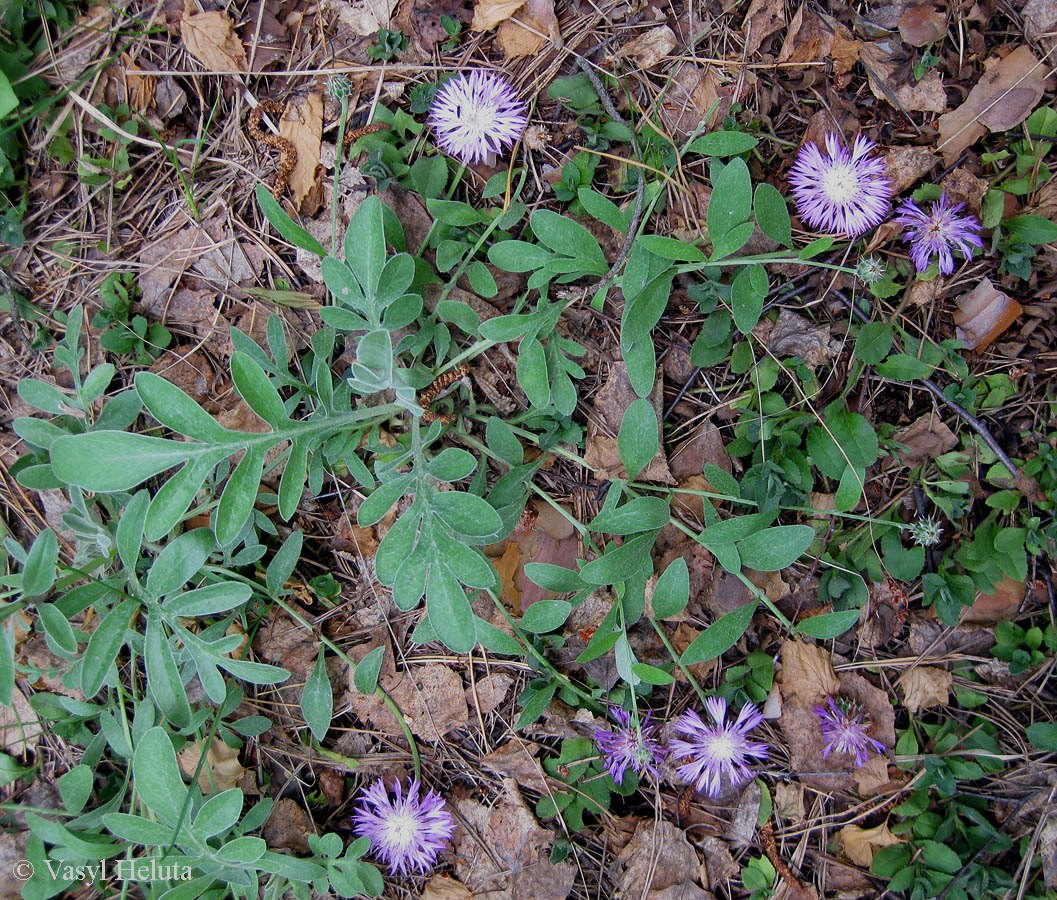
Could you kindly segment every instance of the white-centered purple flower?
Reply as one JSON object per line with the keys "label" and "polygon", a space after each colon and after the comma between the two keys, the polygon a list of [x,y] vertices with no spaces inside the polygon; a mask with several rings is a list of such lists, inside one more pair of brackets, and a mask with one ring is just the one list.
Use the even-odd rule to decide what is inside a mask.
{"label": "white-centered purple flower", "polygon": [[352,818],[355,835],[369,838],[373,853],[387,865],[391,874],[426,873],[432,869],[439,853],[446,845],[454,832],[455,824],[440,795],[430,789],[422,797],[419,782],[411,780],[404,795],[399,780],[393,784],[395,797],[391,798],[381,778],[364,791],[362,805],[358,806]]}
{"label": "white-centered purple flower", "polygon": [[860,768],[867,762],[871,748],[878,753],[885,753],[886,746],[868,735],[870,725],[869,718],[857,704],[843,698],[836,701],[830,696],[825,707],[816,704],[813,711],[820,719],[823,738],[826,743],[822,755],[825,760],[834,752],[855,756],[855,765]]}
{"label": "white-centered purple flower", "polygon": [[940,199],[932,204],[931,212],[927,213],[909,199],[900,206],[896,220],[904,228],[903,241],[911,243],[909,255],[917,270],[922,271],[927,269],[933,256],[939,257],[939,272],[945,275],[952,274],[955,266],[952,250],[956,246],[968,260],[972,257],[973,247],[982,248],[981,224],[975,216],[959,214],[965,203],[950,204],[945,194],[941,194]]}
{"label": "white-centered purple flower", "polygon": [[671,739],[670,746],[674,758],[689,760],[676,768],[683,781],[713,797],[718,796],[724,784],[734,787],[740,786],[752,778],[749,762],[766,760],[768,753],[767,744],[748,740],[748,733],[762,723],[763,715],[752,701],[746,703],[733,723],[727,723],[727,704],[723,698],[711,697],[705,701],[705,709],[715,724],[706,724],[695,711],[687,711],[676,723],[675,730],[687,736],[688,740]]}
{"label": "white-centered purple flower", "polygon": [[889,213],[893,193],[884,158],[872,154],[877,144],[862,135],[858,135],[850,151],[843,146],[835,132],[825,136],[825,152],[815,142],[802,147],[789,174],[789,181],[797,208],[802,219],[812,228],[836,235],[855,237],[880,224]]}
{"label": "white-centered purple flower", "polygon": [[619,707],[613,705],[609,710],[618,723],[616,730],[597,728],[594,733],[594,740],[600,751],[606,768],[616,784],[622,784],[625,773],[629,767],[638,774],[645,770],[655,777],[660,778],[659,767],[667,755],[656,738],[659,725],[652,722],[652,713],[648,710],[640,721],[640,728],[638,732],[631,721],[630,713]]}
{"label": "white-centered purple flower", "polygon": [[468,74],[460,73],[439,89],[434,100],[428,122],[435,132],[438,145],[446,152],[468,165],[484,161],[493,162],[495,157],[513,145],[521,135],[527,124],[524,104],[519,100],[509,82],[502,76],[484,69],[476,69]]}

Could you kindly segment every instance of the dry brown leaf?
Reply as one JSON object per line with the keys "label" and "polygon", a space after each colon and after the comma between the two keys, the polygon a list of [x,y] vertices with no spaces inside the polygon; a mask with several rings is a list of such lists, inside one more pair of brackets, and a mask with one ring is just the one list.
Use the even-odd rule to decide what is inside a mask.
{"label": "dry brown leaf", "polygon": [[[757,827],[762,791],[759,783],[753,780],[743,788],[732,792],[737,799],[729,821],[723,830],[723,837],[736,847],[751,845],[754,841]],[[723,790],[717,799],[722,803],[727,790],[725,783]]]}
{"label": "dry brown leaf", "polygon": [[943,84],[942,77],[936,69],[931,69],[919,80],[913,84],[906,84],[899,86],[896,90],[896,98],[905,110],[938,113],[946,112],[947,107],[946,91]]}
{"label": "dry brown leaf", "polygon": [[125,68],[125,80],[129,105],[140,111],[145,111],[154,103],[155,95],[155,88],[157,80],[155,76],[136,74],[142,71],[139,67],[131,63],[131,57],[126,53],[121,55]]}
{"label": "dry brown leaf", "polygon": [[829,326],[815,326],[807,318],[782,307],[776,321],[764,320],[753,329],[753,334],[757,336],[768,350],[779,358],[797,356],[810,368],[814,369],[828,362],[839,352],[840,344],[832,339]]}
{"label": "dry brown leaf", "polygon": [[465,885],[450,876],[436,875],[427,883],[421,895],[421,900],[471,900],[473,894]]}
{"label": "dry brown leaf", "polygon": [[920,709],[946,704],[949,700],[949,692],[953,682],[953,676],[951,672],[936,667],[918,666],[907,672],[899,682],[904,696],[904,704],[908,711],[917,713]]}
{"label": "dry brown leaf", "polygon": [[792,64],[823,61],[827,57],[833,58],[833,71],[839,75],[850,71],[858,60],[863,44],[856,40],[845,26],[828,16],[818,14],[803,4],[790,21],[786,36],[778,56],[778,62]]}
{"label": "dry brown leaf", "polygon": [[[487,896],[491,900],[565,900],[574,883],[577,869],[571,861],[552,864],[546,851],[554,841],[554,834],[540,826],[526,804],[513,778],[504,778],[503,793],[491,809],[473,800],[456,800],[464,827],[456,834],[455,873],[460,881],[474,886],[474,893]],[[491,852],[482,852],[481,846],[487,846]]]}
{"label": "dry brown leaf", "polygon": [[896,447],[895,451],[902,465],[912,467],[919,465],[953,449],[958,443],[958,439],[942,420],[933,413],[925,413],[910,425],[900,429],[893,436],[893,441],[906,446],[906,451]]}
{"label": "dry brown leaf", "polygon": [[986,180],[978,177],[962,167],[957,167],[942,179],[940,186],[942,190],[952,202],[966,203],[967,210],[978,216],[981,214],[982,201],[991,186]]}
{"label": "dry brown leaf", "polygon": [[795,823],[803,822],[805,815],[804,786],[798,782],[779,782],[775,787],[774,808],[781,814]]}
{"label": "dry brown leaf", "polygon": [[[637,398],[623,361],[613,363],[606,381],[593,399],[594,413],[589,419],[585,458],[586,464],[595,470],[599,479],[627,477],[627,471],[620,458],[617,437],[625,412]],[[664,452],[660,423],[663,413],[663,367],[658,365],[656,380],[648,399],[652,403],[657,414],[659,447],[656,455],[639,475],[638,479],[672,485],[676,483],[670,472]]]}
{"label": "dry brown leaf", "polygon": [[536,756],[540,745],[518,738],[512,738],[485,756],[481,757],[481,762],[484,767],[492,770],[503,776],[515,779],[520,786],[545,794],[547,790],[546,776]]}
{"label": "dry brown leaf", "polygon": [[799,698],[806,703],[813,704],[828,696],[838,694],[840,683],[833,668],[831,655],[821,647],[801,641],[787,640],[782,646],[780,653],[782,662],[781,679],[783,695],[786,699]]}
{"label": "dry brown leaf", "polygon": [[0,706],[0,743],[9,754],[18,757],[24,757],[27,752],[36,750],[40,736],[44,731],[44,726],[24,695],[17,689],[12,693],[12,706]]}
{"label": "dry brown leaf", "polygon": [[942,153],[946,164],[953,164],[958,157],[989,130],[993,132],[1007,131],[1023,121],[1037,105],[1043,94],[1048,88],[1047,70],[1028,46],[1021,46],[1000,60],[992,58],[985,63],[986,71],[973,87],[963,103],[955,110],[939,118],[938,125],[941,142],[938,148]]}
{"label": "dry brown leaf", "polygon": [[888,758],[881,756],[871,756],[862,767],[856,767],[853,773],[860,795],[864,797],[872,796],[880,791],[890,780],[888,773]]}
{"label": "dry brown leaf", "polygon": [[310,850],[307,837],[315,832],[303,808],[293,798],[280,798],[275,804],[262,829],[262,836],[271,850],[284,849],[300,855],[308,854]]}
{"label": "dry brown leaf", "polygon": [[1033,42],[1039,41],[1048,49],[1052,49],[1054,37],[1052,33],[1057,31],[1057,0],[1028,0],[1021,10],[1020,14],[1024,25],[1024,34],[1027,40]]}
{"label": "dry brown leaf", "polygon": [[946,294],[948,279],[938,276],[928,281],[915,280],[910,283],[905,293],[905,304],[914,307],[922,307],[933,303],[941,299]]}
{"label": "dry brown leaf", "polygon": [[903,839],[893,834],[885,822],[871,829],[864,829],[852,824],[844,827],[837,834],[846,855],[854,863],[865,868],[871,866],[876,852],[885,847],[900,843]]}
{"label": "dry brown leaf", "polygon": [[468,704],[483,716],[495,710],[504,700],[514,680],[511,676],[503,673],[493,673],[476,682],[476,686],[472,685],[466,689],[466,696]]}
{"label": "dry brown leaf", "polygon": [[921,47],[941,41],[946,33],[946,17],[943,12],[937,10],[931,5],[910,6],[899,19],[898,26],[901,37],[907,43],[915,47]]}
{"label": "dry brown leaf", "polygon": [[982,352],[1015,321],[1022,311],[1021,305],[1002,291],[996,288],[989,279],[983,278],[973,290],[959,296],[956,301],[958,308],[954,315],[957,338],[967,343],[971,350]]}
{"label": "dry brown leaf", "polygon": [[208,70],[222,72],[243,72],[248,69],[244,46],[234,30],[234,25],[227,13],[219,11],[189,13],[185,11],[181,21],[181,35],[186,49]]}
{"label": "dry brown leaf", "polygon": [[660,64],[679,44],[678,38],[672,29],[665,25],[649,29],[641,33],[621,48],[617,58],[630,57],[644,70],[651,70]]}
{"label": "dry brown leaf", "polygon": [[479,0],[474,9],[471,30],[476,31],[486,31],[490,30],[511,17],[525,5],[525,0]]}
{"label": "dry brown leaf", "polygon": [[1026,584],[1003,575],[991,593],[978,593],[972,606],[962,610],[961,622],[966,624],[992,624],[1013,618],[1021,607],[1026,593]]}
{"label": "dry brown leaf", "polygon": [[368,36],[376,34],[379,29],[388,27],[391,23],[393,12],[397,4],[397,0],[334,0],[321,0],[320,10],[333,16],[357,35]]}
{"label": "dry brown leaf", "polygon": [[280,136],[290,140],[297,152],[296,162],[288,183],[296,207],[304,216],[313,216],[318,210],[322,202],[319,179],[322,170],[320,158],[324,108],[323,94],[318,91],[305,95],[297,95],[286,107],[279,125]]}
{"label": "dry brown leaf", "polygon": [[894,147],[885,155],[887,174],[893,185],[893,193],[898,194],[915,183],[922,177],[930,172],[938,161],[938,155],[924,147],[902,146],[904,147]]}
{"label": "dry brown leaf", "polygon": [[669,131],[680,136],[686,136],[695,131],[705,120],[705,127],[710,128],[729,113],[731,105],[755,85],[755,77],[751,72],[745,73],[744,78],[736,80],[712,65],[702,67],[691,64],[684,64],[670,81],[664,102],[660,108],[661,121]]}
{"label": "dry brown leaf", "polygon": [[515,15],[500,24],[496,35],[498,43],[506,56],[512,58],[532,55],[540,51],[548,39],[553,43],[560,43],[560,34],[552,0],[527,0],[522,9]]}
{"label": "dry brown leaf", "polygon": [[505,606],[519,616],[532,604],[544,599],[552,599],[557,595],[537,585],[526,576],[524,568],[527,563],[536,562],[570,568],[574,567],[579,545],[579,539],[569,520],[547,503],[533,500],[521,523],[504,541],[489,547],[486,552],[492,558],[503,587],[501,598]]}
{"label": "dry brown leaf", "polygon": [[[461,678],[455,671],[441,664],[429,664],[391,675],[383,673],[380,683],[400,709],[408,725],[417,737],[433,743],[440,741],[445,734],[469,722],[468,708]],[[357,716],[368,721],[376,728],[392,736],[403,735],[403,729],[391,711],[378,694],[364,695],[358,692],[352,682],[352,668],[348,673],[350,699]]]}
{"label": "dry brown leaf", "polygon": [[752,0],[741,27],[741,33],[746,36],[744,53],[748,56],[754,54],[766,39],[782,28],[785,23],[785,15],[784,4],[775,0]]}
{"label": "dry brown leaf", "polygon": [[1051,816],[1043,826],[1039,834],[1039,853],[1042,859],[1044,882],[1049,889],[1057,888],[1057,816]]}
{"label": "dry brown leaf", "polygon": [[621,869],[619,895],[623,897],[650,898],[670,887],[687,884],[700,876],[701,864],[685,833],[670,822],[661,820],[653,821],[644,820],[639,823],[631,840],[620,852],[617,862]]}
{"label": "dry brown leaf", "polygon": [[[234,787],[240,782],[247,771],[238,761],[238,750],[228,747],[222,740],[214,739],[210,744],[206,756],[206,760],[199,772],[197,782],[203,794],[219,793]],[[193,778],[202,756],[200,741],[188,744],[178,754],[178,763],[184,774]]]}

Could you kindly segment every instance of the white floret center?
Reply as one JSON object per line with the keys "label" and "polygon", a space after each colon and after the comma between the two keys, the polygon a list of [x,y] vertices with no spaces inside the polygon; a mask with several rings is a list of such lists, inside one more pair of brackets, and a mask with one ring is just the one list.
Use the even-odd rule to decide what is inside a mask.
{"label": "white floret center", "polygon": [[390,814],[386,819],[385,826],[385,835],[388,842],[392,845],[401,849],[406,848],[412,844],[417,834],[418,826],[417,819],[408,812]]}
{"label": "white floret center", "polygon": [[724,732],[713,737],[709,745],[709,752],[714,759],[719,762],[726,762],[734,759],[737,754],[737,748],[733,739],[729,733]]}
{"label": "white floret center", "polygon": [[859,192],[859,179],[853,167],[847,163],[836,163],[828,167],[822,177],[821,184],[822,191],[831,203],[844,206],[851,202]]}

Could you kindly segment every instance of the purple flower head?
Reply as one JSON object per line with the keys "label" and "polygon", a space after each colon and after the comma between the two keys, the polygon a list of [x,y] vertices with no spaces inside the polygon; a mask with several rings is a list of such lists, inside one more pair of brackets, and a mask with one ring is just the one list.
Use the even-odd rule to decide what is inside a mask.
{"label": "purple flower head", "polygon": [[676,723],[676,730],[690,737],[689,741],[673,740],[669,744],[676,759],[689,759],[676,769],[684,781],[713,797],[718,796],[724,781],[736,788],[753,777],[747,763],[754,760],[766,760],[769,748],[763,743],[749,741],[746,736],[763,721],[763,715],[752,702],[746,702],[733,724],[726,723],[727,704],[723,698],[711,697],[705,701],[705,708],[715,725],[706,724],[695,711],[687,711]]}
{"label": "purple flower head", "polygon": [[369,838],[374,854],[388,866],[390,873],[407,875],[412,871],[424,874],[434,866],[439,852],[444,848],[455,829],[455,824],[440,795],[430,790],[420,797],[420,784],[413,779],[409,784],[406,795],[402,795],[400,781],[394,783],[395,798],[391,799],[381,778],[364,791],[363,801],[352,816],[355,835]]}
{"label": "purple flower head", "polygon": [[465,164],[489,161],[515,143],[527,125],[524,107],[505,78],[485,69],[476,69],[468,74],[460,73],[437,91],[427,123],[434,129],[439,147]]}
{"label": "purple flower head", "polygon": [[593,737],[600,750],[606,768],[616,784],[622,784],[625,772],[629,767],[638,774],[645,770],[655,777],[660,778],[659,766],[666,756],[666,752],[660,745],[656,737],[659,724],[651,722],[652,713],[648,710],[640,721],[641,738],[632,723],[630,713],[617,706],[610,706],[610,712],[619,724],[615,731],[599,728],[595,730]]}
{"label": "purple flower head", "polygon": [[822,734],[826,744],[823,750],[823,758],[828,759],[832,752],[852,754],[855,758],[855,765],[860,768],[867,762],[871,748],[878,753],[884,753],[886,749],[885,745],[867,735],[870,724],[869,718],[857,703],[841,698],[836,701],[830,696],[826,707],[816,705],[813,711],[820,719]]}
{"label": "purple flower head", "polygon": [[982,226],[974,215],[958,215],[965,203],[950,204],[944,193],[938,201],[933,203],[931,212],[927,213],[910,200],[905,201],[899,208],[896,220],[904,228],[903,241],[911,244],[909,255],[918,271],[927,269],[933,256],[938,256],[940,274],[949,275],[954,271],[953,247],[957,247],[967,259],[972,257],[973,247],[982,248],[983,242],[980,234]]}
{"label": "purple flower head", "polygon": [[835,133],[828,133],[825,139],[825,152],[814,142],[802,147],[789,174],[789,181],[797,208],[802,219],[811,227],[831,234],[855,237],[880,224],[889,212],[892,194],[892,185],[887,175],[884,158],[871,155],[876,144],[861,134],[857,137],[850,151],[843,146]]}

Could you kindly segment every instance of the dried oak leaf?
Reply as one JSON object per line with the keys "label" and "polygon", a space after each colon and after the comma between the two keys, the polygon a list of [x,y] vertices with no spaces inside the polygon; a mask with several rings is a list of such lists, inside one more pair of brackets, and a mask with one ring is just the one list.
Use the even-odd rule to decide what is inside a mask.
{"label": "dried oak leaf", "polygon": [[661,820],[651,821],[644,820],[639,823],[631,840],[618,855],[617,862],[621,870],[619,896],[657,900],[658,895],[666,889],[687,884],[700,877],[701,864],[685,833],[669,822]]}
{"label": "dried oak leaf", "polygon": [[968,211],[978,216],[981,214],[982,201],[984,196],[990,188],[990,184],[986,180],[979,178],[964,168],[957,167],[941,180],[941,188],[951,201],[965,203]]}
{"label": "dried oak leaf", "polygon": [[310,853],[307,836],[314,833],[311,823],[301,806],[291,798],[279,798],[263,827],[262,834],[270,850],[283,849],[302,855]]}
{"label": "dried oak leaf", "polygon": [[534,583],[525,573],[525,564],[536,562],[570,568],[574,567],[579,544],[578,536],[569,520],[548,503],[532,501],[528,511],[535,517],[530,520],[525,519],[504,541],[487,548],[486,552],[492,558],[502,584],[501,598],[505,606],[519,616],[533,603],[557,596]]}
{"label": "dried oak leaf", "polygon": [[837,834],[846,855],[851,861],[860,866],[867,868],[872,864],[875,853],[882,848],[902,842],[903,839],[893,834],[885,822],[873,828],[865,829],[852,824],[844,827]]}
{"label": "dried oak leaf", "polygon": [[905,450],[896,447],[895,452],[903,466],[913,467],[948,452],[957,446],[958,439],[942,420],[933,413],[925,413],[910,425],[896,431],[892,438],[895,443],[906,446]]}
{"label": "dried oak leaf", "polygon": [[741,33],[746,35],[744,52],[747,57],[754,54],[762,45],[766,39],[781,29],[785,23],[785,14],[784,3],[773,0],[752,0],[741,27]]}
{"label": "dried oak leaf", "polygon": [[294,199],[294,205],[302,215],[312,217],[322,205],[322,195],[320,185],[321,164],[320,160],[324,107],[323,95],[319,91],[305,95],[296,96],[288,103],[279,124],[279,134],[292,143],[297,152],[296,164],[290,175],[288,185]]}
{"label": "dried oak leaf", "polygon": [[420,900],[471,900],[473,894],[466,886],[456,879],[449,876],[435,875],[426,885],[420,896]]}
{"label": "dried oak leaf", "polygon": [[669,82],[668,91],[660,108],[660,113],[663,124],[670,132],[684,137],[693,132],[705,121],[705,127],[710,128],[728,114],[732,104],[741,98],[755,83],[755,76],[750,72],[740,79],[731,78],[715,66],[707,65],[703,67],[691,64],[683,64]]}
{"label": "dried oak leaf", "polygon": [[826,697],[838,693],[840,684],[833,667],[831,655],[821,647],[801,641],[788,640],[782,645],[781,652],[782,667],[780,680],[784,699],[798,698],[807,704],[814,704]]}
{"label": "dried oak leaf", "polygon": [[618,58],[630,57],[644,70],[650,70],[658,66],[678,45],[679,41],[674,31],[666,25],[653,28],[643,32],[623,46],[617,54]]}
{"label": "dried oak leaf", "polygon": [[783,307],[776,321],[763,320],[752,331],[770,352],[781,359],[792,356],[798,357],[810,368],[815,369],[832,359],[840,351],[839,343],[831,339],[830,326],[816,326],[804,317]]}
{"label": "dried oak leaf", "polygon": [[[400,709],[409,727],[418,738],[434,743],[440,741],[444,735],[469,722],[468,709],[461,678],[455,671],[441,664],[429,664],[391,675],[382,675],[380,683]],[[353,708],[357,715],[388,735],[396,736],[403,734],[403,730],[391,711],[378,694],[364,695],[355,690],[349,670],[349,691]]]}
{"label": "dried oak leaf", "polygon": [[503,793],[491,810],[475,800],[456,800],[463,826],[456,833],[455,856],[455,874],[461,882],[472,886],[475,895],[485,895],[491,900],[565,900],[575,880],[577,869],[570,860],[554,865],[545,850],[553,843],[554,835],[540,826],[526,805],[513,778],[504,778]]}
{"label": "dried oak leaf", "polygon": [[539,52],[549,39],[552,43],[559,44],[561,39],[557,18],[554,12],[553,0],[527,0],[522,9],[513,16],[500,24],[495,37],[507,58],[513,58],[533,55]]}
{"label": "dried oak leaf", "polygon": [[[197,783],[203,794],[219,793],[237,786],[241,781],[248,770],[241,765],[238,758],[238,750],[231,748],[221,740],[212,740],[206,753],[206,759],[198,774]],[[202,757],[201,744],[198,740],[186,745],[177,756],[180,768],[186,776],[193,777]]]}
{"label": "dried oak leaf", "polygon": [[786,36],[778,56],[778,62],[795,64],[820,61],[828,57],[833,60],[833,70],[837,75],[849,72],[858,60],[863,44],[855,39],[847,27],[828,16],[814,12],[803,4],[790,21]]}
{"label": "dried oak leaf", "polygon": [[917,666],[906,673],[899,682],[904,696],[904,704],[908,711],[917,713],[920,709],[946,704],[949,700],[949,692],[953,682],[952,672],[935,667]]}
{"label": "dried oak leaf", "polygon": [[22,758],[27,752],[36,750],[40,736],[45,729],[37,714],[21,691],[17,689],[12,693],[12,706],[0,706],[0,743],[9,754]]}
{"label": "dried oak leaf", "polygon": [[[627,471],[620,458],[617,437],[625,412],[637,398],[623,361],[613,363],[606,381],[594,398],[594,414],[589,419],[585,458],[586,465],[596,470],[597,479],[627,478]],[[669,469],[663,446],[663,436],[660,425],[663,400],[663,367],[658,365],[656,380],[649,398],[657,414],[659,447],[657,453],[638,477],[642,480],[672,485],[676,483]]]}
{"label": "dried oak leaf", "polygon": [[922,177],[928,174],[938,161],[938,155],[924,147],[902,146],[904,147],[894,147],[885,155],[887,175],[893,184],[893,193],[898,194],[915,183]]}
{"label": "dried oak leaf", "polygon": [[962,624],[992,624],[1013,618],[1021,607],[1026,593],[1026,583],[1003,576],[990,594],[978,592],[972,606],[964,609],[961,618]]}
{"label": "dried oak leaf", "polygon": [[879,793],[881,789],[890,782],[888,771],[888,761],[886,757],[878,756],[871,756],[863,766],[855,769],[853,774],[860,796],[867,797]]}
{"label": "dried oak leaf", "polygon": [[799,782],[780,782],[776,785],[774,799],[774,807],[781,815],[795,823],[803,822],[805,815],[804,788]]}
{"label": "dried oak leaf", "polygon": [[956,301],[958,308],[954,315],[957,338],[967,343],[973,351],[982,352],[1015,321],[1022,311],[1021,305],[1002,291],[996,288],[989,279],[983,278],[974,289],[959,296]]}
{"label": "dried oak leaf", "polygon": [[480,680],[466,689],[466,698],[469,705],[483,716],[495,710],[504,700],[514,680],[511,676],[503,673],[493,673]]}
{"label": "dried oak leaf", "polygon": [[985,72],[959,107],[939,118],[938,125],[941,142],[938,148],[943,154],[945,163],[950,165],[970,146],[988,131],[1007,131],[1023,121],[1037,105],[1048,86],[1047,69],[1028,46],[1021,46],[1002,59],[993,58],[985,62]]}
{"label": "dried oak leaf", "polygon": [[208,70],[222,72],[243,72],[248,69],[244,46],[234,30],[234,25],[227,13],[219,11],[189,13],[185,10],[181,22],[181,36],[186,49]]}
{"label": "dried oak leaf", "polygon": [[923,47],[941,41],[946,33],[946,15],[929,4],[909,7],[900,18],[898,24],[900,35],[905,42],[915,47]]}
{"label": "dried oak leaf", "polygon": [[546,776],[536,756],[540,745],[517,738],[512,738],[481,758],[481,765],[503,776],[515,779],[519,785],[541,793],[546,793],[547,787]]}
{"label": "dried oak leaf", "polygon": [[471,30],[481,32],[490,30],[511,17],[525,5],[525,0],[479,0],[474,9]]}
{"label": "dried oak leaf", "polygon": [[387,28],[391,23],[393,12],[397,5],[397,0],[343,0],[321,0],[320,8],[324,13],[328,13],[356,34],[362,36],[374,35],[382,28]]}

